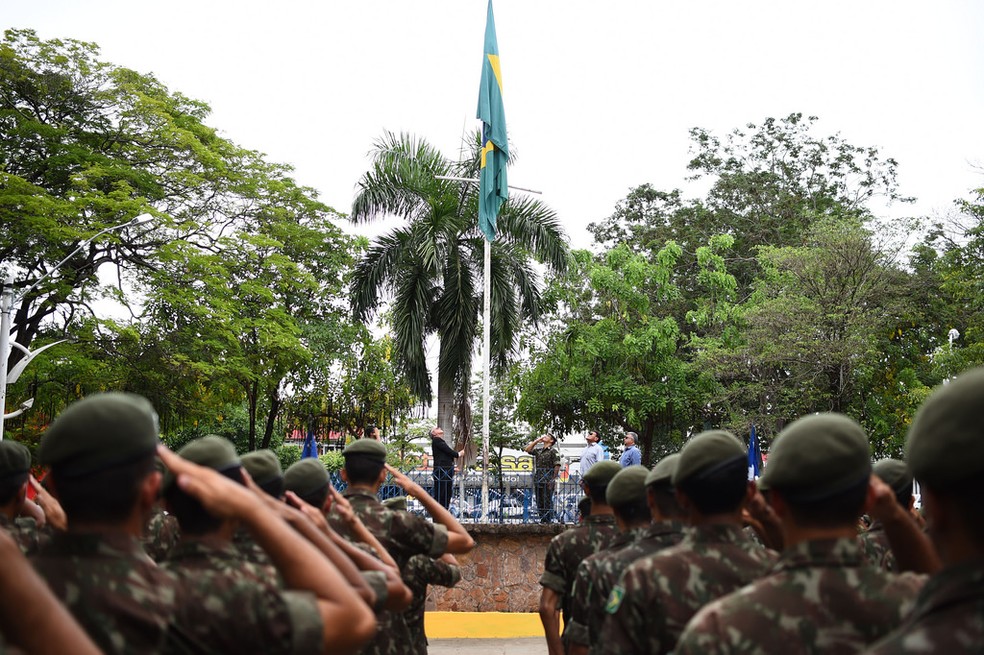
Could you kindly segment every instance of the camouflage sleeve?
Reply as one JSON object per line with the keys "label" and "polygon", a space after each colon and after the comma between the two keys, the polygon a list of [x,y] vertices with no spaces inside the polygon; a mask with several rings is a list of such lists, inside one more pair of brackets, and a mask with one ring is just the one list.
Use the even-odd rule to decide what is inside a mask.
{"label": "camouflage sleeve", "polygon": [[393,514],[393,519],[391,524],[390,539],[401,545],[409,552],[420,554],[426,554],[432,557],[438,557],[447,551],[448,534],[446,526],[433,523],[425,519],[407,512],[398,512]]}
{"label": "camouflage sleeve", "polygon": [[387,578],[385,573],[381,571],[360,571],[361,574],[366,583],[373,592],[375,596],[375,602],[372,608],[375,613],[382,611],[388,599],[388,593]]}
{"label": "camouflage sleeve", "polygon": [[648,626],[651,620],[649,608],[641,607],[640,596],[637,580],[640,574],[631,566],[623,574],[609,596],[607,603],[604,609],[605,615],[602,623],[599,652],[603,655],[619,655],[625,653],[661,652],[661,650],[649,650],[645,638]]}
{"label": "camouflage sleeve", "polygon": [[588,626],[591,609],[589,602],[590,593],[592,589],[591,570],[591,561],[585,560],[580,563],[576,571],[572,587],[570,602],[571,614],[570,612],[571,622],[565,629],[564,633],[568,640],[578,644],[589,645],[591,644]]}
{"label": "camouflage sleeve", "polygon": [[562,597],[566,594],[567,584],[561,556],[559,543],[555,537],[551,542],[546,553],[544,567],[544,571],[539,581],[539,584],[554,591]]}
{"label": "camouflage sleeve", "polygon": [[[729,635],[722,631],[715,603],[703,607],[688,623],[677,643],[674,654],[704,655],[724,654],[735,652],[749,652],[742,648],[736,648],[734,644],[730,644]],[[729,631],[730,635],[734,637],[734,631]],[[753,641],[745,646],[753,646]]]}
{"label": "camouflage sleeve", "polygon": [[292,635],[291,652],[299,654],[317,652],[321,652],[324,648],[324,627],[322,618],[314,595],[307,592],[285,591],[282,595],[292,629]]}

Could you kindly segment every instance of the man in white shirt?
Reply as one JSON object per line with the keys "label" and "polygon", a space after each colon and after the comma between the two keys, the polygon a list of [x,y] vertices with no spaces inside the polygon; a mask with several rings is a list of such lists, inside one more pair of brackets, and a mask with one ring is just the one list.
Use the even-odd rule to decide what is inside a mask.
{"label": "man in white shirt", "polygon": [[597,432],[592,430],[588,432],[586,437],[587,445],[582,452],[580,458],[580,474],[582,478],[593,465],[604,458],[603,450],[599,443],[600,438]]}

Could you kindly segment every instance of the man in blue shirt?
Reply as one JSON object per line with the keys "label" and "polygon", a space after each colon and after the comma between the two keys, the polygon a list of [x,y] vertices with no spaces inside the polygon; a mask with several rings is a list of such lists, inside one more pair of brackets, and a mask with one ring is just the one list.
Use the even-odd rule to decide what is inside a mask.
{"label": "man in blue shirt", "polygon": [[592,430],[588,432],[586,439],[588,445],[583,450],[580,457],[580,473],[582,479],[592,465],[604,459],[604,453],[599,443],[600,438],[597,432]]}
{"label": "man in blue shirt", "polygon": [[623,443],[625,448],[620,458],[620,463],[623,468],[634,465],[641,465],[641,453],[636,444],[638,435],[634,432],[626,432]]}

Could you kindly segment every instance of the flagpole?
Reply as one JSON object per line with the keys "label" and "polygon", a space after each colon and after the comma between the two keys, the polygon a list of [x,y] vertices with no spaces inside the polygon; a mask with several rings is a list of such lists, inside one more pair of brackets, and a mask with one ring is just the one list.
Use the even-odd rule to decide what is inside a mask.
{"label": "flagpole", "polygon": [[485,238],[484,243],[484,307],[483,330],[483,364],[484,368],[483,383],[483,456],[482,479],[482,512],[481,519],[483,523],[488,523],[488,478],[490,427],[490,321],[491,269],[491,249],[490,242]]}

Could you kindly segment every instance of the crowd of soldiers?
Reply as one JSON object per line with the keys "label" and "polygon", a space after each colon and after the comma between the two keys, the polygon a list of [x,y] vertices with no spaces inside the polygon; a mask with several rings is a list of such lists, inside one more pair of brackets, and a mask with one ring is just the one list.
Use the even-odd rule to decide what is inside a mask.
{"label": "crowd of soldiers", "polygon": [[[427,584],[454,585],[462,576],[454,555],[469,552],[476,542],[451,514],[419,485],[387,464],[385,446],[372,438],[355,441],[344,449],[344,494],[335,490],[317,458],[304,459],[282,472],[276,455],[266,449],[239,456],[231,442],[213,435],[196,440],[174,453],[159,444],[157,416],[146,398],[124,393],[102,393],[71,404],[45,431],[38,454],[48,473],[42,485],[30,475],[31,454],[14,440],[0,443],[0,652],[105,653],[427,653],[422,612]],[[984,395],[984,368],[969,371],[936,390],[918,411],[907,436],[905,460],[871,461],[868,439],[860,425],[846,415],[818,414],[797,419],[776,436],[763,477],[749,482],[745,447],[732,433],[716,430],[700,433],[652,468],[599,460],[580,480],[586,496],[583,523],[554,537],[545,558],[540,611],[550,654],[696,653],[984,653],[984,424],[977,412]],[[389,477],[431,514],[427,519],[405,511],[405,499],[378,500],[379,488]],[[923,513],[913,511],[913,479],[920,483]]]}
{"label": "crowd of soldiers", "polygon": [[[371,437],[355,441],[343,450],[345,493],[334,490],[324,465],[316,458],[303,459],[283,472],[274,452],[262,450],[239,456],[231,442],[215,435],[196,439],[175,453],[159,444],[157,413],[143,396],[102,392],[74,403],[54,420],[43,435],[38,455],[48,472],[42,485],[30,475],[32,455],[21,443],[0,441],[0,652],[57,653],[309,653],[424,654],[423,608],[427,584],[454,585],[461,577],[454,555],[471,551],[475,542],[457,520],[420,486],[386,463],[386,446]],[[388,476],[431,514],[428,520],[378,500],[377,492]]]}
{"label": "crowd of soldiers", "polygon": [[[650,469],[601,460],[584,473],[581,484],[591,506],[582,524],[553,538],[546,553],[539,611],[550,655],[699,654],[984,653],[984,422],[979,407],[984,400],[984,370],[968,371],[935,390],[919,410],[908,431],[904,460],[872,460],[867,434],[855,420],[837,413],[813,414],[790,423],[774,440],[762,478],[750,481],[745,445],[730,432],[715,429],[692,436],[679,453],[667,456]],[[921,511],[914,510],[913,479],[920,483]]]}

